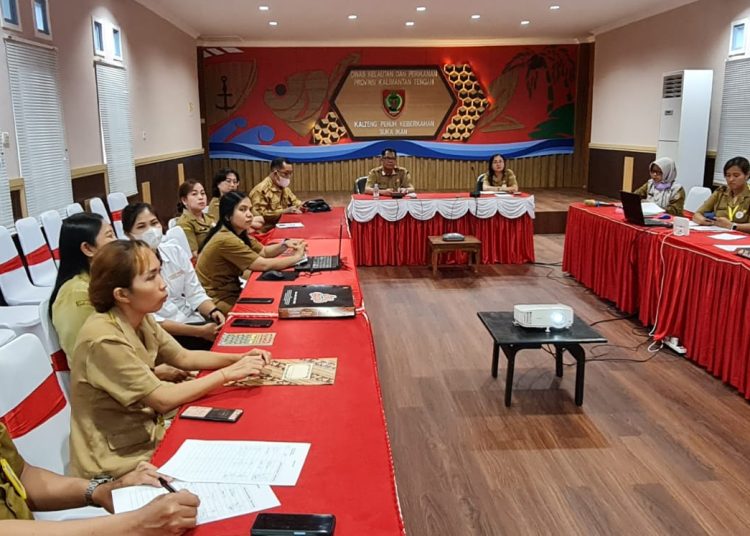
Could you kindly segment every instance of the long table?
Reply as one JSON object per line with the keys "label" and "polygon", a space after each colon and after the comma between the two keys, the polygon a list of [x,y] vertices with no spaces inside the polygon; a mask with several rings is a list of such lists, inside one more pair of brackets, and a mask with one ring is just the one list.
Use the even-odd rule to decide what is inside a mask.
{"label": "long table", "polygon": [[678,338],[687,351],[686,357],[741,392],[746,398],[750,399],[750,339],[748,335],[750,308],[747,298],[750,294],[750,262],[717,247],[723,244],[750,246],[750,235],[735,233],[742,239],[725,242],[711,237],[717,233],[693,232],[687,237],[675,237],[669,229],[647,228],[628,224],[614,207],[590,207],[577,203],[569,208],[562,268],[599,296],[614,302],[621,311],[636,314],[643,325],[656,325],[655,338],[659,340],[672,336]]}
{"label": "long table", "polygon": [[[337,517],[336,536],[380,535],[388,536],[405,534],[396,492],[395,479],[378,378],[375,351],[370,325],[364,310],[350,240],[347,236],[342,241],[343,270],[323,272],[291,282],[261,282],[253,275],[242,292],[242,297],[274,297],[273,305],[236,305],[222,332],[240,332],[248,329],[231,327],[231,317],[275,318],[282,287],[290,284],[347,284],[353,287],[358,312],[354,318],[337,319],[283,320],[275,319],[271,328],[251,330],[276,332],[274,344],[269,348],[275,358],[338,357],[335,385],[330,386],[268,386],[256,388],[225,388],[196,402],[202,405],[244,409],[244,416],[234,425],[175,419],[152,459],[156,465],[163,464],[187,438],[310,442],[311,448],[298,482],[295,487],[273,487],[282,505],[270,511],[289,513],[332,513]],[[310,254],[335,254],[338,248],[339,227],[335,213],[284,215],[281,221],[303,221],[304,228],[271,231],[265,241],[270,242],[282,237],[308,238]],[[256,513],[197,527],[192,535],[248,535]],[[248,349],[214,346],[216,350],[240,353]],[[327,219],[329,228],[318,224]]]}
{"label": "long table", "polygon": [[[475,236],[482,241],[481,263],[501,263],[520,264],[534,261],[533,231],[534,197],[524,194],[517,196],[482,196],[474,199],[467,193],[420,193],[414,198],[393,199],[382,196],[376,200],[367,195],[354,195],[347,208],[356,258],[361,266],[410,265],[426,265],[429,259],[427,237],[452,232]],[[466,254],[458,253],[449,258],[448,262],[466,262]]]}

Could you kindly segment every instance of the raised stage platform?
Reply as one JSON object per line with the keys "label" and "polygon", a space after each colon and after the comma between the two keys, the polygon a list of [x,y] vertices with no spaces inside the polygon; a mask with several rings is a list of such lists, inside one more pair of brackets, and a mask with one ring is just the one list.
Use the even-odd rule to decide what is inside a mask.
{"label": "raised stage platform", "polygon": [[[530,189],[524,191],[535,195],[535,207],[534,234],[561,234],[565,232],[568,206],[574,202],[579,202],[588,198],[595,198],[599,200],[614,202],[614,199],[594,195],[582,189],[565,188],[561,189]],[[351,192],[315,192],[295,191],[296,195],[303,200],[319,198],[323,198],[332,206],[339,206],[346,207],[350,200]]]}

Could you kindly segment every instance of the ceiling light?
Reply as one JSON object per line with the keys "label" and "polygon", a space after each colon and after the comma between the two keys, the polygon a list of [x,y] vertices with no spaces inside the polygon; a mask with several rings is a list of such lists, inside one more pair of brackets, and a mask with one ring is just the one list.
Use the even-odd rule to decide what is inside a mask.
{"label": "ceiling light", "polygon": [[405,24],[407,27],[411,27],[415,25],[415,22],[413,21],[409,21],[405,22]]}
{"label": "ceiling light", "polygon": [[548,8],[551,10],[555,11],[560,9],[560,6],[558,5],[552,5]]}
{"label": "ceiling light", "polygon": [[265,5],[260,5],[258,9],[261,11],[269,11],[269,6]]}
{"label": "ceiling light", "polygon": [[480,19],[481,15],[477,14],[473,14],[472,16],[471,14],[471,19],[478,20],[476,19]]}
{"label": "ceiling light", "polygon": [[357,15],[353,14],[349,15],[348,14],[348,19],[351,20],[356,20],[358,18]]}
{"label": "ceiling light", "polygon": [[269,21],[268,25],[269,24],[271,26],[278,26],[278,22],[276,21]]}
{"label": "ceiling light", "polygon": [[530,24],[530,21],[528,20],[523,20],[519,23],[523,26],[526,26]]}
{"label": "ceiling light", "polygon": [[416,9],[417,12],[422,12],[426,11],[427,8],[424,6],[420,6],[416,7]]}

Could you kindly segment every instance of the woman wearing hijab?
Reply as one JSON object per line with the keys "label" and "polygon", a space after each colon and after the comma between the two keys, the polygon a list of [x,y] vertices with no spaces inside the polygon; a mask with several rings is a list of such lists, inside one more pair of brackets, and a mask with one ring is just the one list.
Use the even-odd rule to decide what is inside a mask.
{"label": "woman wearing hijab", "polygon": [[663,157],[656,160],[650,164],[650,179],[642,186],[635,191],[640,197],[656,204],[670,214],[674,216],[682,216],[685,199],[685,190],[676,180],[677,172],[675,163],[671,158]]}

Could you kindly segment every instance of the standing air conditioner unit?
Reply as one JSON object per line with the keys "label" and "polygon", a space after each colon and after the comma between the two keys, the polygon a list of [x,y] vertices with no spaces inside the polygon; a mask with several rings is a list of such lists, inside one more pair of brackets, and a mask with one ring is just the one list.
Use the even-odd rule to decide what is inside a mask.
{"label": "standing air conditioner unit", "polygon": [[663,83],[659,135],[656,157],[670,157],[675,161],[677,169],[677,181],[688,191],[695,186],[703,186],[711,101],[713,70],[684,70],[663,74]]}

